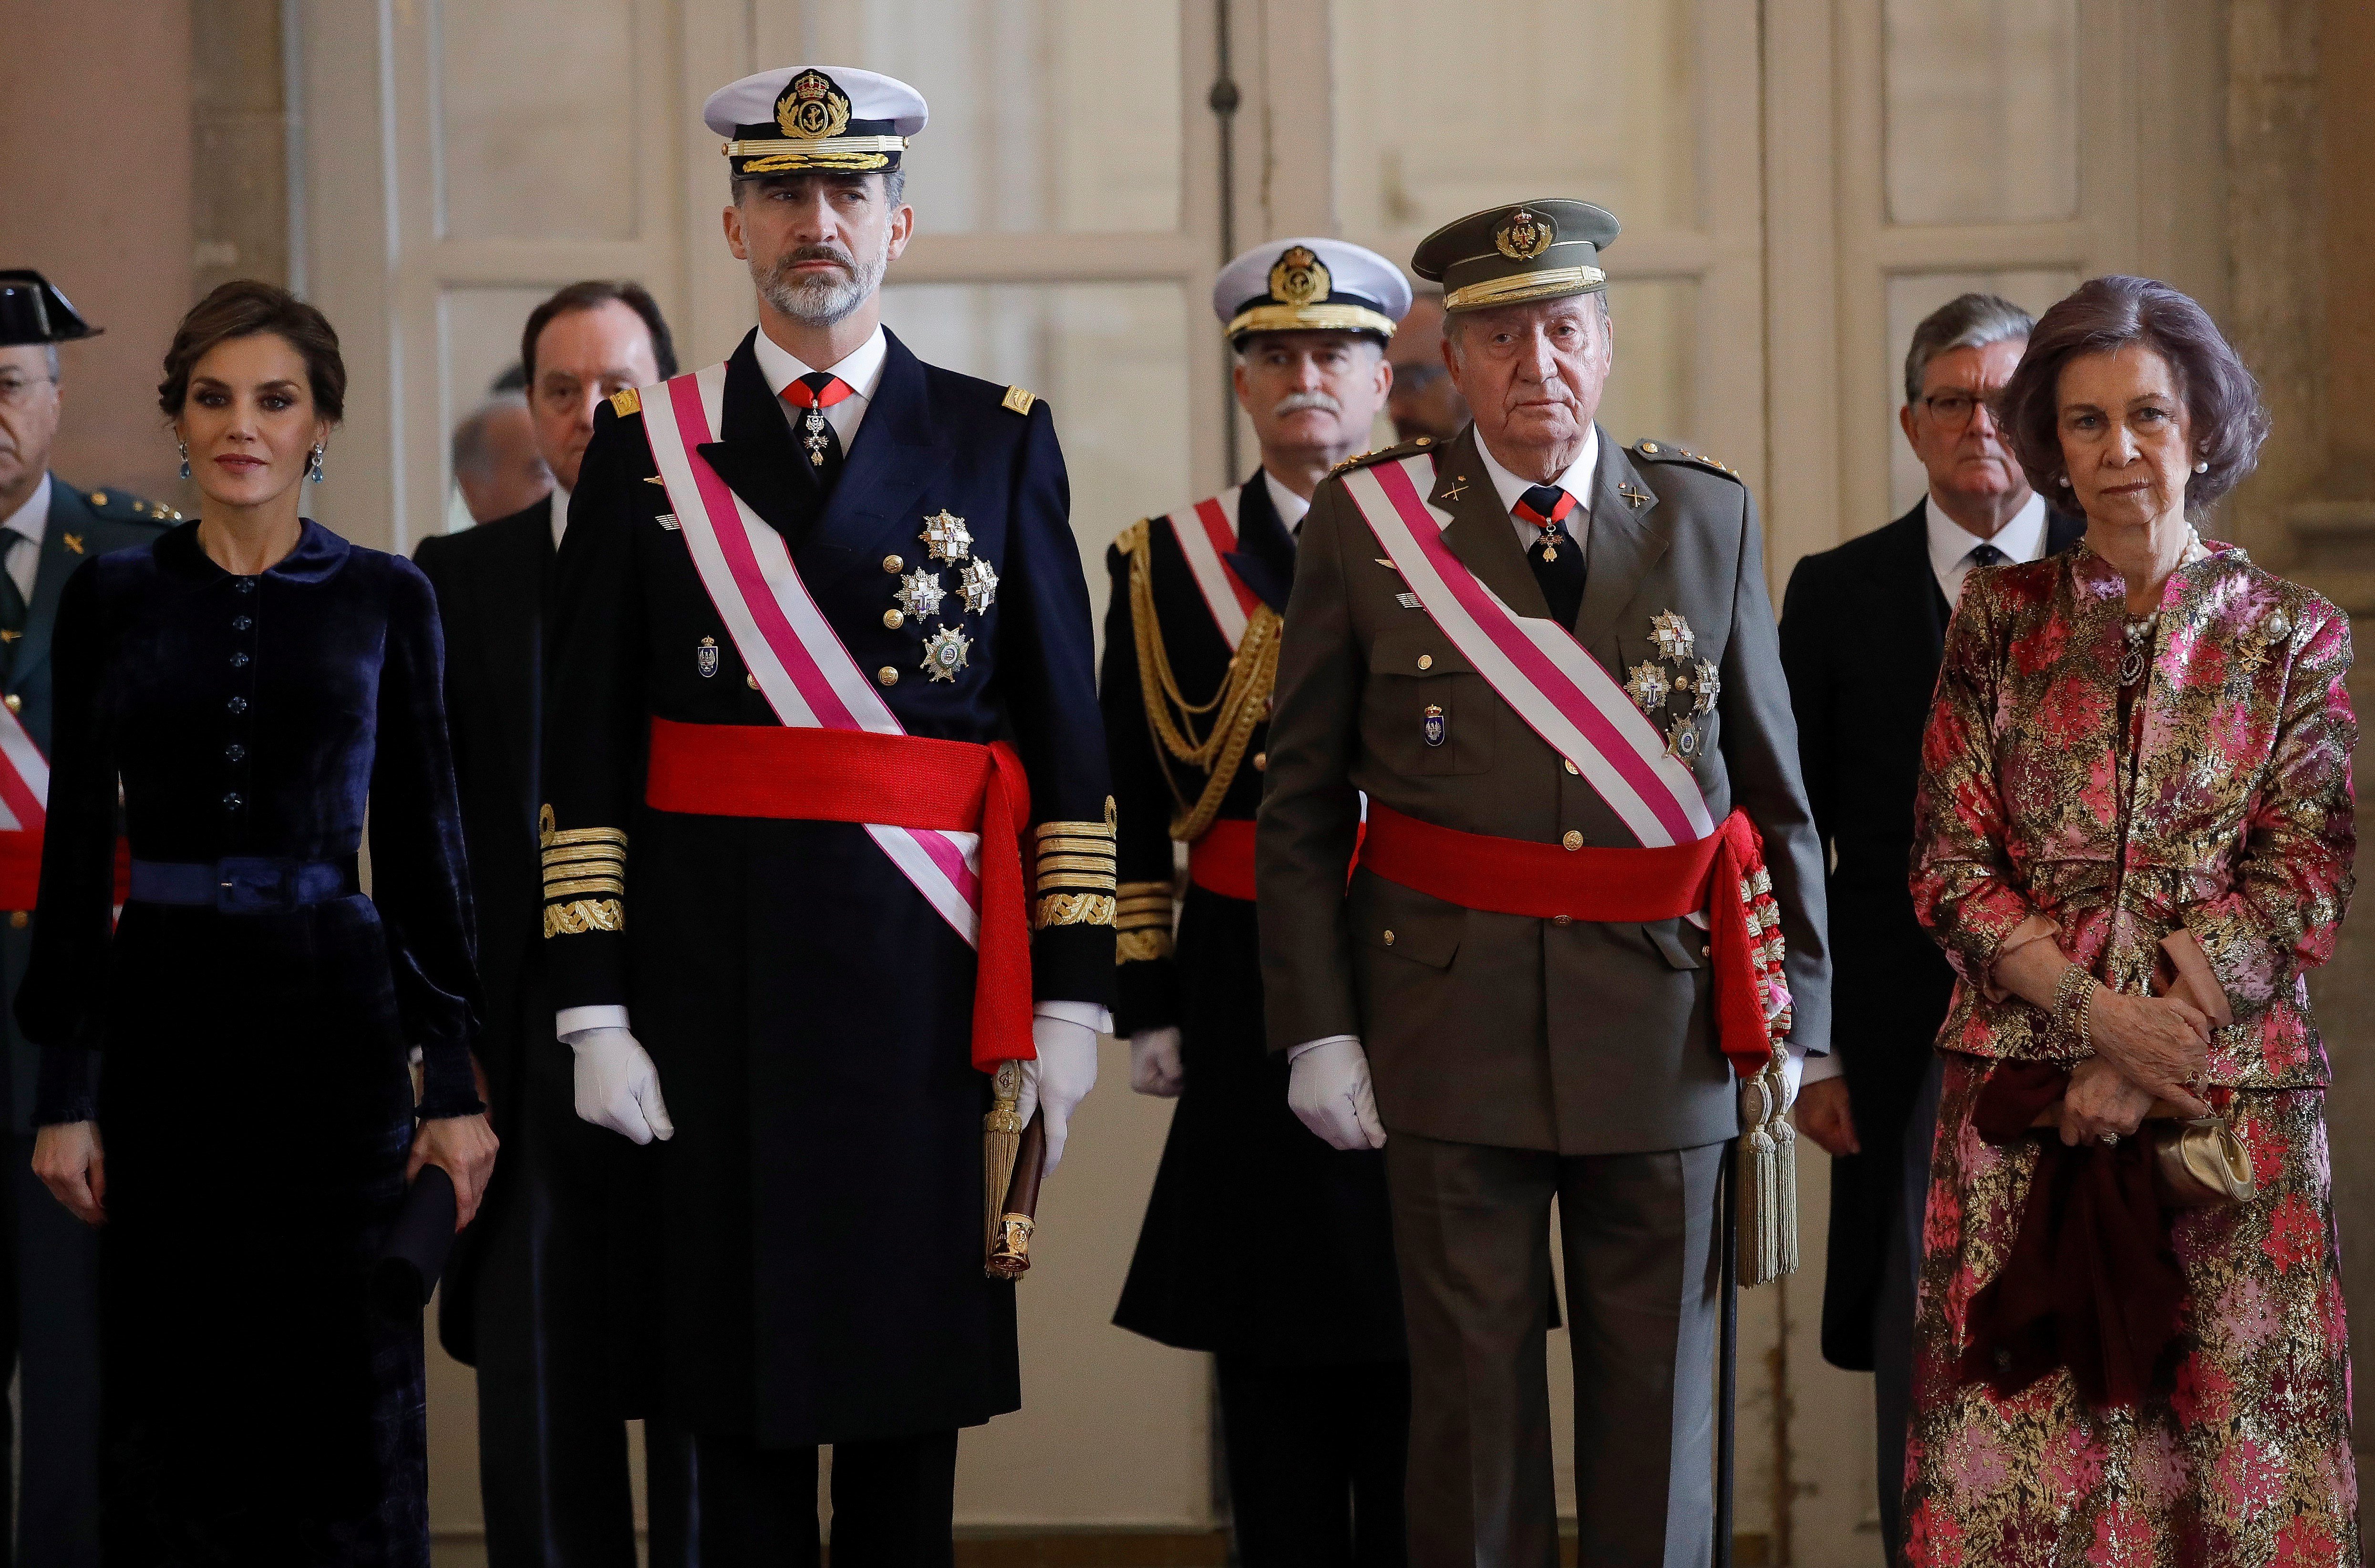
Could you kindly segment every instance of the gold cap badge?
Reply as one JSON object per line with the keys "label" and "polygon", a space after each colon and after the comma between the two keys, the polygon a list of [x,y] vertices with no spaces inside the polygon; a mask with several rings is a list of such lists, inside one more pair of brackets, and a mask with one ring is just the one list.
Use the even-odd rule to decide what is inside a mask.
{"label": "gold cap badge", "polygon": [[786,136],[810,140],[836,136],[847,126],[851,112],[850,98],[825,74],[811,68],[795,76],[776,100],[774,117]]}
{"label": "gold cap badge", "polygon": [[1293,306],[1303,306],[1327,299],[1332,290],[1332,279],[1328,268],[1308,247],[1296,245],[1284,252],[1270,272],[1268,280],[1270,295],[1276,301]]}
{"label": "gold cap badge", "polygon": [[1495,247],[1505,256],[1514,261],[1530,262],[1542,256],[1555,241],[1555,225],[1547,214],[1521,206],[1512,211],[1496,230],[1495,235]]}

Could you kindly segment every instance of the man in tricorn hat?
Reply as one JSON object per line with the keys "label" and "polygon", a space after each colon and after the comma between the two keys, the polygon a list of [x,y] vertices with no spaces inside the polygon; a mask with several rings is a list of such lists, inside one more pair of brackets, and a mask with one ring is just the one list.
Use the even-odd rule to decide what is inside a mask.
{"label": "man in tricorn hat", "polygon": [[1354,461],[1319,488],[1304,526],[1282,648],[1256,857],[1270,1043],[1290,1055],[1290,1103],[1336,1148],[1384,1148],[1411,1350],[1410,1561],[1425,1568],[1557,1562],[1543,1334],[1551,1204],[1558,1203],[1575,1367],[1579,1562],[1700,1567],[1711,1552],[1710,1453],[1719,1298],[1718,1185],[1728,1139],[1743,1137],[1743,1255],[1756,1279],[1793,1266],[1782,1108],[1804,1052],[1827,1048],[1822,881],[1749,492],[1729,467],[1656,440],[1621,449],[1594,423],[1614,338],[1596,255],[1618,232],[1613,217],[1582,201],[1545,200],[1472,214],[1422,242],[1412,270],[1445,287],[1446,362],[1474,418],[1448,444],[1422,439]]}
{"label": "man in tricorn hat", "polygon": [[833,1561],[860,1565],[948,1562],[957,1432],[1020,1405],[1012,1283],[986,1276],[988,1234],[1016,1131],[1038,1115],[1053,1169],[1071,1110],[1091,1086],[1114,976],[1115,840],[1087,600],[1051,411],[1035,395],[926,365],[880,325],[880,283],[914,230],[900,159],[927,107],[908,85],[862,70],[814,66],[762,72],[714,93],[704,113],[728,160],[727,247],[751,269],[761,323],[725,362],[609,399],[582,461],[560,560],[543,780],[544,923],[558,1032],[575,1050],[577,1113],[650,1148],[662,1213],[644,1246],[656,1317],[647,1407],[691,1434],[693,1505],[703,1563],[815,1562],[815,1449],[833,1444]]}
{"label": "man in tricorn hat", "polygon": [[[1130,1037],[1134,1089],[1180,1098],[1115,1322],[1170,1346],[1213,1352],[1236,1548],[1245,1568],[1400,1564],[1408,1377],[1381,1155],[1330,1149],[1308,1135],[1285,1105],[1286,1066],[1265,1051],[1253,895],[1255,809],[1260,798],[1278,628],[1294,571],[1294,533],[1329,468],[1364,448],[1394,378],[1384,354],[1411,298],[1400,270],[1375,253],[1328,238],[1273,240],[1223,267],[1211,300],[1236,356],[1234,385],[1260,446],[1260,466],[1244,485],[1126,529],[1113,549],[1102,694],[1120,821],[1119,1025]],[[1188,843],[1190,871],[1174,940],[1173,843]],[[1217,1258],[1206,1240],[1216,1215],[1228,1217],[1229,1255]]]}
{"label": "man in tricorn hat", "polygon": [[96,1313],[99,1232],[77,1221],[30,1175],[31,1116],[40,1053],[20,1036],[11,1006],[29,961],[46,789],[52,690],[51,634],[64,582],[86,559],[149,542],[179,515],[118,488],[85,490],[52,476],[48,463],[63,409],[61,345],[96,335],[58,289],[35,271],[0,271],[0,800],[7,808],[0,829],[0,1030],[6,1041],[7,1189],[0,1200],[7,1245],[0,1251],[0,1371],[12,1361],[20,1372],[19,1506],[14,1561],[36,1568],[98,1563],[97,1447],[100,1397]]}

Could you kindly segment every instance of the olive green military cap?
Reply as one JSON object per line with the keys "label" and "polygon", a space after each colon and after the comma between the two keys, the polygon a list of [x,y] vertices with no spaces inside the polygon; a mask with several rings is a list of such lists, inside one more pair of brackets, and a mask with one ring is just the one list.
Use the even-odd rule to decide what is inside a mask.
{"label": "olive green military cap", "polygon": [[1454,312],[1604,290],[1605,275],[1595,264],[1599,252],[1613,242],[1621,227],[1613,214],[1592,204],[1565,197],[1491,207],[1448,223],[1424,240],[1413,253],[1412,269],[1418,277],[1443,285],[1445,311]]}

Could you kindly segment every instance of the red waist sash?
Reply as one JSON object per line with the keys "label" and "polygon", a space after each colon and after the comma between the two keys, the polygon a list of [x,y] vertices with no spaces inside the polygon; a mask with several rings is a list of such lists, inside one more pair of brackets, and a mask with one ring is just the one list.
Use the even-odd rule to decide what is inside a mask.
{"label": "red waist sash", "polygon": [[768,725],[695,725],[653,718],[645,799],[653,808],[684,814],[860,823],[979,834],[978,964],[972,1043],[973,1064],[987,1072],[1004,1059],[1033,1059],[1029,912],[1019,839],[1029,819],[1029,785],[1019,757],[1010,747],[847,730]]}
{"label": "red waist sash", "polygon": [[1253,819],[1222,819],[1211,822],[1205,833],[1189,845],[1189,878],[1193,884],[1223,896],[1251,902],[1255,899],[1255,860],[1256,823]]}
{"label": "red waist sash", "polygon": [[1566,847],[1449,830],[1407,816],[1371,800],[1360,863],[1378,877],[1465,908],[1539,918],[1642,923],[1707,912],[1716,983],[1715,1017],[1719,1047],[1744,1079],[1772,1062],[1774,1042],[1787,1032],[1787,1016],[1772,1008],[1778,944],[1765,939],[1778,925],[1764,873],[1760,837],[1743,811],[1734,810],[1712,835],[1693,843],[1656,848]]}

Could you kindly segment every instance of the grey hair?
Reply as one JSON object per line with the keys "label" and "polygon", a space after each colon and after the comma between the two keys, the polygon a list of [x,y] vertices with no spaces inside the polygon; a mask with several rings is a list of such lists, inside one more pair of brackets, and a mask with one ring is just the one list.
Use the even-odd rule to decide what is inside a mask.
{"label": "grey hair", "polygon": [[62,362],[58,348],[54,343],[44,345],[48,368],[49,379],[54,383],[62,382]]}
{"label": "grey hair", "polygon": [[516,393],[504,393],[494,395],[467,416],[455,429],[452,440],[451,464],[455,475],[484,475],[494,459],[485,436],[492,416],[504,410],[527,407],[526,397]]}
{"label": "grey hair", "polygon": [[2028,338],[2034,331],[2034,319],[2021,308],[1998,295],[1967,291],[1925,317],[1913,331],[1905,364],[1905,399],[1908,406],[1920,400],[1928,365],[1939,356],[1963,348],[1983,348],[1998,342]]}

